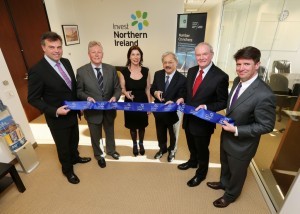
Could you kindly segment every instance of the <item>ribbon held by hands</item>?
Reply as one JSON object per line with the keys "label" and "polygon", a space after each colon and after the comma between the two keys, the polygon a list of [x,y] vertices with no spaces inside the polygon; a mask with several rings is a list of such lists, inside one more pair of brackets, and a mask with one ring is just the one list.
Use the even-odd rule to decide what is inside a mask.
{"label": "ribbon held by hands", "polygon": [[190,106],[183,104],[178,105],[175,103],[173,103],[166,105],[162,103],[154,103],[120,102],[114,102],[100,101],[95,103],[86,101],[65,101],[64,104],[67,105],[70,110],[121,110],[126,111],[149,112],[167,112],[180,111],[186,114],[191,114],[197,117],[210,122],[219,124],[224,125],[224,120],[231,124],[235,124],[233,120],[222,115],[208,110],[202,109],[195,111],[195,107]]}

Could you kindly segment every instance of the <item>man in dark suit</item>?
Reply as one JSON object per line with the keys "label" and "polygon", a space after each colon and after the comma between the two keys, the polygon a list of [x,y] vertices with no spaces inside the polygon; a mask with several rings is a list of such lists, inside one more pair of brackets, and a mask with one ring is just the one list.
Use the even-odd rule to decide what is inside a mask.
{"label": "man in dark suit", "polygon": [[45,32],[41,38],[41,43],[44,54],[44,58],[29,70],[28,89],[28,102],[32,105],[37,108],[45,114],[46,121],[56,145],[59,159],[62,166],[62,171],[70,183],[76,184],[80,182],[79,178],[74,173],[72,164],[89,162],[92,158],[80,157],[78,152],[79,134],[77,115],[81,112],[75,111],[71,111],[62,103],[65,101],[77,101],[76,84],[76,79],[71,65],[68,59],[62,58],[63,51],[62,48],[62,40],[60,36],[53,32]]}
{"label": "man in dark suit", "polygon": [[[175,54],[171,52],[167,52],[162,55],[163,70],[155,71],[154,80],[150,90],[151,95],[155,98],[155,103],[162,103],[169,104],[175,102],[180,98],[185,97],[186,91],[186,77],[177,71],[176,69],[178,62]],[[176,151],[176,145],[175,147],[176,140],[175,129],[174,125],[179,119],[176,111],[172,112],[155,112],[154,114],[155,118],[156,130],[159,147],[159,151],[155,154],[154,158],[157,159],[161,158],[167,151],[169,152],[168,157],[168,162],[172,162],[174,160]],[[167,133],[169,131],[170,141],[170,145],[167,149]]]}
{"label": "man in dark suit", "polygon": [[[115,102],[120,98],[121,90],[116,69],[114,66],[108,64],[102,63],[103,53],[103,49],[101,43],[96,41],[91,41],[88,45],[88,54],[91,62],[81,67],[77,71],[77,87],[78,99],[91,102],[102,101]],[[106,167],[106,164],[103,152],[100,147],[100,141],[102,137],[102,125],[104,128],[106,139],[106,153],[115,159],[119,159],[119,153],[115,150],[114,127],[114,121],[116,117],[116,110],[106,110],[102,111],[98,110],[85,110],[84,115],[89,127],[94,155],[98,162],[98,165],[102,168]]]}
{"label": "man in dark suit", "polygon": [[251,160],[255,155],[260,139],[261,135],[271,132],[274,128],[276,116],[275,113],[275,97],[272,91],[267,84],[258,77],[258,71],[260,64],[261,53],[257,48],[249,46],[242,49],[238,50],[234,57],[236,61],[236,71],[238,76],[234,81],[228,100],[226,116],[234,120],[234,125],[228,124],[226,121],[221,134],[221,147],[220,151],[221,169],[220,182],[208,182],[207,184],[210,188],[217,189],[221,189],[225,190],[224,195],[220,198],[213,202],[214,206],[221,208],[225,207],[237,199],[241,192],[247,175],[247,170]]}
{"label": "man in dark suit", "polygon": [[[198,65],[189,69],[187,76],[187,94],[185,102],[187,105],[194,106],[196,111],[200,110],[202,108],[215,112],[219,111],[226,108],[226,106],[228,95],[228,75],[219,68],[213,64],[212,60],[214,52],[210,44],[202,42],[195,47],[195,55]],[[214,123],[208,122],[190,114],[188,115],[184,115],[183,120],[183,128],[185,129],[186,139],[190,153],[190,157],[188,161],[182,164],[178,165],[178,169],[182,170],[186,170],[190,168],[198,168],[194,177],[187,182],[188,186],[193,187],[198,185],[206,178],[209,162],[209,145],[211,136],[214,132],[216,126]],[[183,103],[184,99],[179,99],[176,103]]]}

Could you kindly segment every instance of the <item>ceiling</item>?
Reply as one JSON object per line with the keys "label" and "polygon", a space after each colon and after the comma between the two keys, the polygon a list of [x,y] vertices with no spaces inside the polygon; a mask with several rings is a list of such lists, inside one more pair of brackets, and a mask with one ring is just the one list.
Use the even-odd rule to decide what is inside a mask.
{"label": "ceiling", "polygon": [[225,0],[184,0],[184,11],[187,13],[207,12],[210,9],[215,6],[219,3]]}

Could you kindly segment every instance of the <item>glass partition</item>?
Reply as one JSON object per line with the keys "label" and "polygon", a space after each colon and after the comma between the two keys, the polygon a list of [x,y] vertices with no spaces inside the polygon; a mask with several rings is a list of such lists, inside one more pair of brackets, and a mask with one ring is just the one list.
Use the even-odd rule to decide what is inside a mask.
{"label": "glass partition", "polygon": [[275,127],[273,132],[262,136],[258,150],[252,162],[255,166],[259,176],[276,210],[280,209],[291,184],[300,167],[300,136],[298,132],[300,131],[300,115],[299,117],[300,105],[299,95],[300,89],[300,53],[299,49],[300,45],[300,1],[296,0],[229,0],[224,3],[222,20],[219,41],[219,49],[217,55],[217,65],[229,74],[231,82],[237,76],[235,72],[235,62],[233,58],[234,53],[240,48],[251,45],[260,49],[262,53],[261,64],[259,71],[259,76],[270,85],[276,96],[276,108],[277,118]]}

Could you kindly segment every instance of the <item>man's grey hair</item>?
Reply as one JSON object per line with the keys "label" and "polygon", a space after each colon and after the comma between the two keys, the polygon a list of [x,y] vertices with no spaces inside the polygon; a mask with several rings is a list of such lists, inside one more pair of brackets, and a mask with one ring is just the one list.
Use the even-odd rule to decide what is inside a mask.
{"label": "man's grey hair", "polygon": [[164,53],[163,54],[161,58],[161,59],[163,63],[164,58],[169,55],[171,55],[176,62],[178,63],[178,60],[176,54],[172,52],[169,51]]}
{"label": "man's grey hair", "polygon": [[99,47],[103,50],[102,44],[100,42],[96,41],[90,41],[88,45],[88,50],[93,47],[96,46],[101,46]]}
{"label": "man's grey hair", "polygon": [[200,46],[204,45],[208,47],[209,47],[211,53],[214,53],[213,48],[209,43],[205,42],[202,42],[198,44],[195,48],[195,49]]}

